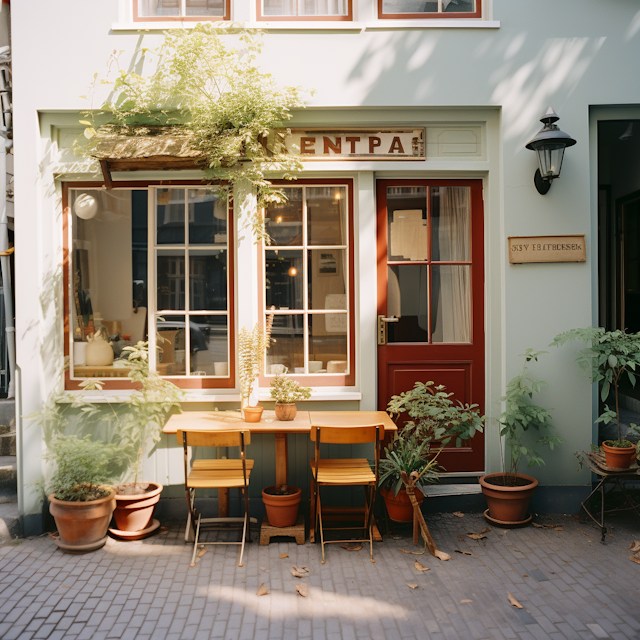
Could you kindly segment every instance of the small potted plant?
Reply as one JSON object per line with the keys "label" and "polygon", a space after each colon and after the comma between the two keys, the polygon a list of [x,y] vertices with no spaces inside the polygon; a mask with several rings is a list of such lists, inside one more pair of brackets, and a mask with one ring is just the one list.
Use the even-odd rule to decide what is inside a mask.
{"label": "small potted plant", "polygon": [[419,441],[416,435],[409,432],[405,429],[398,434],[389,446],[385,448],[385,456],[380,460],[379,467],[380,476],[379,480],[380,492],[385,502],[390,519],[399,522],[411,522],[413,518],[413,507],[403,485],[402,474],[403,470],[409,477],[414,470],[419,476],[414,494],[420,505],[424,498],[423,491],[427,485],[438,481],[441,468],[437,463],[437,454],[431,457],[431,442],[427,440]]}
{"label": "small potted plant", "polygon": [[273,321],[273,315],[269,314],[266,319],[266,323],[263,330],[257,322],[251,332],[245,327],[241,328],[238,334],[238,345],[239,377],[241,392],[241,408],[246,422],[259,422],[264,408],[257,405],[257,394],[252,394],[255,383],[259,376],[264,357],[265,351],[269,347],[271,340],[271,332]]}
{"label": "small potted plant", "polygon": [[[509,471],[503,459],[504,472],[484,475],[479,480],[488,504],[488,509],[484,516],[496,524],[511,525],[523,524],[528,521],[527,515],[529,502],[535,492],[538,482],[534,477],[519,473],[520,463],[527,459],[529,467],[545,464],[538,450],[538,446],[548,446],[551,450],[563,440],[552,434],[553,428],[549,411],[532,403],[533,396],[546,384],[543,380],[530,377],[527,371],[529,362],[536,361],[543,352],[535,352],[530,348],[523,354],[525,361],[521,373],[510,380],[507,386],[506,394],[502,399],[505,403],[505,409],[499,418],[500,434],[505,440],[505,444],[509,454]],[[531,440],[531,433],[538,435],[537,439]]]}
{"label": "small potted plant", "polygon": [[299,383],[281,374],[277,374],[270,384],[271,392],[271,396],[276,402],[275,409],[275,413],[278,420],[285,421],[289,421],[294,419],[297,413],[296,402],[309,399],[311,395],[311,388],[304,387],[300,387]]}
{"label": "small potted plant", "polygon": [[113,468],[121,455],[117,446],[92,439],[89,435],[81,438],[76,435],[64,435],[55,431],[48,440],[45,458],[55,464],[55,470],[47,488],[49,493],[50,512],[54,518],[59,533],[56,543],[63,550],[73,552],[86,552],[95,550],[103,546],[107,539],[107,531],[115,506],[115,490],[110,484],[113,479]]}
{"label": "small potted plant", "polygon": [[[601,327],[587,327],[570,330],[557,335],[552,345],[560,346],[571,340],[579,340],[586,343],[587,347],[579,351],[577,361],[579,365],[590,377],[592,381],[600,384],[600,397],[602,402],[606,403],[613,389],[615,401],[615,411],[605,404],[602,413],[596,421],[605,425],[615,421],[617,425],[617,440],[604,440],[602,444],[607,466],[621,469],[628,468],[636,457],[636,449],[634,444],[622,436],[620,422],[619,397],[619,383],[626,377],[633,387],[636,380],[636,368],[640,366],[640,334],[629,334],[622,330],[608,331]],[[637,431],[637,425],[633,424],[629,427],[631,432]]]}

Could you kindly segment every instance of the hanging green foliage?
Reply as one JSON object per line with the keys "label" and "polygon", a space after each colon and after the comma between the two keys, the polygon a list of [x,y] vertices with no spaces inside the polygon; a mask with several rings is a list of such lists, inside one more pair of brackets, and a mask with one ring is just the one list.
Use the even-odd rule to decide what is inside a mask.
{"label": "hanging green foliage", "polygon": [[155,70],[148,76],[133,71],[119,70],[109,100],[98,110],[87,111],[81,123],[85,125],[82,153],[95,158],[107,157],[105,150],[115,137],[144,138],[157,134],[160,127],[164,137],[178,138],[204,172],[206,180],[217,185],[223,197],[231,197],[235,183],[242,182],[252,185],[257,194],[258,211],[250,222],[256,240],[268,240],[261,211],[263,207],[286,200],[283,190],[273,186],[265,174],[275,172],[284,179],[293,179],[302,167],[296,156],[288,154],[284,142],[292,109],[303,107],[302,89],[298,87],[279,87],[270,74],[261,72],[257,64],[262,45],[262,31],[232,26],[222,29],[205,23],[188,30],[172,30],[165,33],[163,44],[156,50],[141,49],[139,64],[130,65],[136,69],[156,58]]}

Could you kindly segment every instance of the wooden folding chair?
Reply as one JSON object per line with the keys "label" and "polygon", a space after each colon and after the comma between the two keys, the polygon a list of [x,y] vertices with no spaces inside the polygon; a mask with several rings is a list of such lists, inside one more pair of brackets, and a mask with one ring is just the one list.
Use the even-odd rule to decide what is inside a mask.
{"label": "wooden folding chair", "polygon": [[[224,544],[241,545],[239,567],[243,566],[243,556],[246,537],[251,543],[250,530],[249,501],[248,491],[250,474],[255,461],[245,459],[245,445],[250,444],[250,431],[184,431],[178,430],[177,435],[178,443],[184,446],[185,489],[189,512],[189,518],[187,526],[191,525],[194,536],[194,544],[191,567],[195,562],[200,530],[204,528],[218,528],[232,524],[240,525],[242,532],[242,539],[238,542],[208,542],[199,544]],[[203,518],[195,506],[195,490],[204,488],[239,488],[244,499],[245,509],[244,517]],[[219,447],[240,447],[240,459],[206,459],[194,460],[189,472],[188,446]]]}
{"label": "wooden folding chair", "polygon": [[[365,491],[365,507],[360,509],[333,507],[324,512],[338,515],[326,516],[344,520],[363,518],[363,526],[343,527],[331,527],[326,530],[356,530],[363,529],[365,533],[362,539],[366,541],[366,531],[370,545],[370,556],[373,563],[373,512],[379,474],[380,444],[384,436],[384,425],[361,427],[322,427],[311,425],[311,440],[315,442],[315,459],[311,460],[312,474],[312,515],[315,511],[314,530],[319,530],[322,549],[322,564],[326,563],[324,544],[352,542],[352,540],[324,540],[324,533],[320,495],[320,486],[363,486]],[[353,459],[328,459],[320,457],[320,444],[356,444],[374,442],[374,471],[367,460],[363,458]]]}

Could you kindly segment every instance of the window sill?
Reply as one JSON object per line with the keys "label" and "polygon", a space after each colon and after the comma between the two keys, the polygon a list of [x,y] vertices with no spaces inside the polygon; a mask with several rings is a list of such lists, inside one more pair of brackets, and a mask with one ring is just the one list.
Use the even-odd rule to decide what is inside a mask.
{"label": "window sill", "polygon": [[[310,400],[306,400],[303,402],[308,402],[347,401],[359,401],[363,398],[361,392],[348,391],[338,388],[317,389],[312,389]],[[270,393],[267,389],[261,389],[259,395],[259,402],[273,402]]]}
{"label": "window sill", "polygon": [[[414,29],[438,29],[442,28],[465,29],[500,29],[500,22],[487,20],[441,19],[382,19],[370,22],[324,21],[261,21],[244,23],[244,27],[269,31],[364,31]],[[198,23],[190,22],[134,22],[130,23],[113,23],[111,29],[115,32],[162,31],[175,28],[186,29],[192,28]],[[236,26],[236,23],[227,21],[216,24],[222,28]]]}

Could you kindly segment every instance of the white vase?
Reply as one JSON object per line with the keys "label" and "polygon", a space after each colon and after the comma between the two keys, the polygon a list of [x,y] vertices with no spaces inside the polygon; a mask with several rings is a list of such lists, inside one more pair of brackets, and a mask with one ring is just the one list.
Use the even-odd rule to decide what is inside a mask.
{"label": "white vase", "polygon": [[100,334],[96,334],[93,339],[88,342],[85,351],[85,360],[87,366],[101,366],[112,365],[114,358],[114,353],[112,347],[104,339]]}

